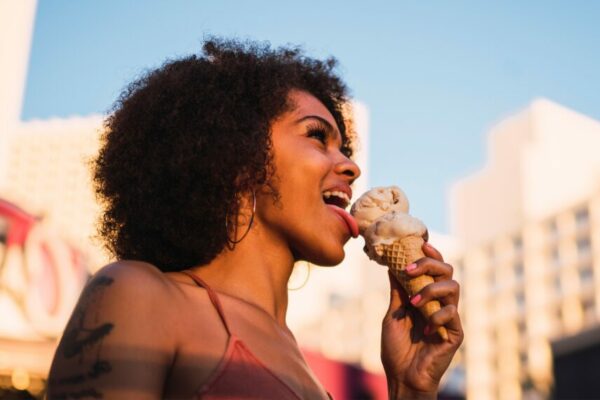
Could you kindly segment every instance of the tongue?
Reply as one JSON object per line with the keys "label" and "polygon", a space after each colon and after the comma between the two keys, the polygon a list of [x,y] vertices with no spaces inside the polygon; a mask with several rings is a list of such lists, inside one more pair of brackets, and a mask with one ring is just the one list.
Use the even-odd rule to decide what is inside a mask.
{"label": "tongue", "polygon": [[328,207],[342,217],[342,218],[347,224],[352,237],[356,238],[359,235],[359,231],[357,223],[353,216],[351,215],[343,209],[335,205],[327,204]]}

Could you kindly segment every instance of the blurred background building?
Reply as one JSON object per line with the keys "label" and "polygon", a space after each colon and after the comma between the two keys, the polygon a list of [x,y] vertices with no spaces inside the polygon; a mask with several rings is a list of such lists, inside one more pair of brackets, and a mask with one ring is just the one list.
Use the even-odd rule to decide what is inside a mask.
{"label": "blurred background building", "polygon": [[[553,393],[571,395],[594,361],[584,358],[598,350],[597,332],[600,309],[600,158],[595,152],[600,146],[600,123],[546,100],[535,100],[527,109],[497,125],[489,135],[488,160],[482,170],[454,184],[451,191],[452,236],[432,232],[430,241],[456,266],[456,278],[462,285],[461,311],[466,334],[465,342],[444,379],[442,398],[499,399],[546,398]],[[27,390],[36,395],[41,394],[56,343],[86,278],[109,260],[94,237],[94,223],[99,211],[91,189],[88,163],[97,151],[102,130],[102,116],[77,117],[24,122],[20,119],[36,1],[0,2],[0,229],[0,399],[4,390]],[[381,319],[389,301],[386,269],[367,260],[362,251],[362,239],[348,243],[346,262],[333,269],[317,268],[300,262],[290,281],[289,323],[313,368],[336,398],[387,398],[379,357]],[[368,108],[357,102],[352,107],[361,141],[357,161],[364,173],[354,190],[357,194],[368,188]]]}
{"label": "blurred background building", "polygon": [[[554,382],[552,344],[558,342],[559,357],[557,363],[576,347],[559,344],[564,338],[573,336],[598,326],[600,313],[600,158],[600,123],[547,100],[540,99],[532,102],[527,109],[497,125],[488,135],[488,160],[483,169],[455,184],[452,191],[453,234],[463,245],[463,254],[453,261],[460,271],[463,291],[462,312],[466,335],[463,347],[468,399],[491,399],[546,398],[552,394]],[[571,363],[573,373],[581,378],[590,373],[600,378],[596,368],[585,367],[585,363]],[[583,398],[562,386],[562,398]]]}
{"label": "blurred background building", "polygon": [[84,160],[95,151],[100,118],[96,117],[39,122],[21,123],[20,118],[35,10],[35,1],[12,2],[0,1],[0,88],[0,210],[0,397],[17,396],[20,389],[36,394],[41,394],[58,337],[62,331],[99,252],[98,248],[86,245],[96,206],[88,186],[87,171]]}

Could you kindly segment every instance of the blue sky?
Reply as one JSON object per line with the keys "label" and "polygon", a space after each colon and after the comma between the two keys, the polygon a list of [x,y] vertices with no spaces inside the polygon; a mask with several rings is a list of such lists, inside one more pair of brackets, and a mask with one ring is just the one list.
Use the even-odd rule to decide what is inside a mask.
{"label": "blue sky", "polygon": [[205,35],[217,35],[270,41],[273,45],[300,44],[314,57],[334,56],[340,61],[340,72],[352,90],[353,96],[370,108],[370,185],[398,184],[407,192],[412,203],[412,212],[435,230],[448,232],[447,191],[451,183],[481,167],[485,157],[485,133],[493,124],[524,107],[536,97],[545,97],[597,119],[600,113],[600,2],[579,0],[565,1],[545,0],[488,2],[478,1],[287,1],[147,0],[39,0],[22,119],[61,117],[106,112],[126,84],[146,69],[158,66],[166,59],[197,52]]}

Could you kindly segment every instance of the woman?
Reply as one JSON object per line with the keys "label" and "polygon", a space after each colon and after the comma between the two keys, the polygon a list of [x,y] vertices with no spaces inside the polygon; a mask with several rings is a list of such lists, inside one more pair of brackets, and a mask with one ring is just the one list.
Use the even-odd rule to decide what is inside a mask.
{"label": "woman", "polygon": [[[290,331],[286,328],[287,284],[295,261],[302,260],[325,266],[337,265],[344,257],[343,246],[356,232],[345,208],[351,195],[350,185],[361,173],[351,158],[354,135],[341,110],[348,98],[345,86],[334,73],[335,61],[309,59],[296,49],[274,49],[256,44],[212,40],[205,42],[203,54],[169,62],[132,84],[122,96],[106,123],[106,135],[94,168],[97,192],[106,207],[100,232],[118,261],[101,269],[87,285],[60,342],[50,373],[48,393],[50,398],[220,398],[325,399],[329,397],[307,366]],[[433,274],[437,281],[423,290],[417,305],[436,298],[445,306],[426,323],[409,306],[407,296],[391,277],[391,304],[383,323],[382,358],[389,384],[390,398],[435,398],[440,379],[463,338],[457,311],[458,285],[451,279],[452,271],[433,247],[424,246],[426,256],[410,274]],[[437,325],[446,325],[451,339],[445,342],[423,332],[425,325],[432,333]],[[325,201],[324,192],[339,192]]]}

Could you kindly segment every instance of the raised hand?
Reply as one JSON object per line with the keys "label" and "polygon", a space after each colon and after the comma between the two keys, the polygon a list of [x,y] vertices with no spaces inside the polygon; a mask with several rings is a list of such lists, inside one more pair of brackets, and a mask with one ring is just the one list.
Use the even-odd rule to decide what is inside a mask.
{"label": "raised hand", "polygon": [[[440,379],[448,367],[464,336],[458,312],[459,284],[452,279],[453,267],[444,262],[442,255],[427,242],[423,246],[423,251],[426,256],[407,268],[407,274],[412,278],[426,273],[434,278],[434,282],[424,288],[410,299],[397,280],[390,274],[390,284],[391,288],[390,305],[383,321],[382,332],[382,361],[387,376],[390,398],[436,399]],[[415,308],[432,300],[438,300],[443,307],[428,320]],[[435,330],[442,325],[446,327],[448,334],[448,340],[444,341]]]}

